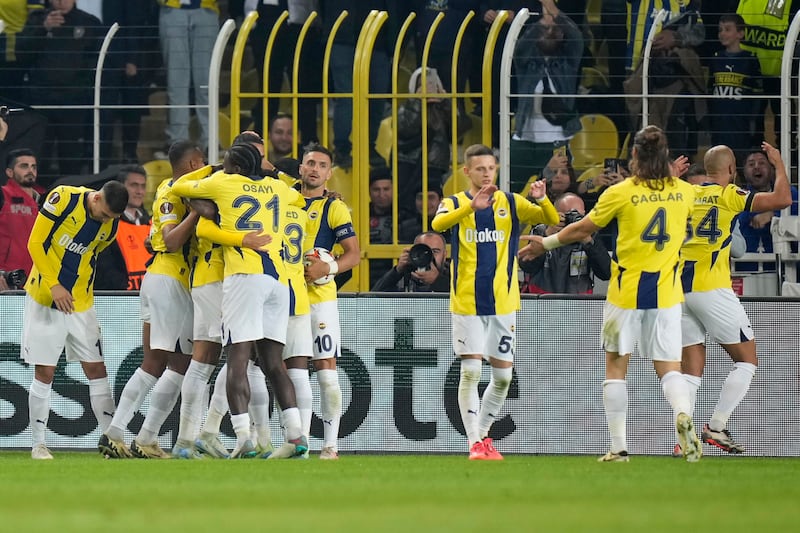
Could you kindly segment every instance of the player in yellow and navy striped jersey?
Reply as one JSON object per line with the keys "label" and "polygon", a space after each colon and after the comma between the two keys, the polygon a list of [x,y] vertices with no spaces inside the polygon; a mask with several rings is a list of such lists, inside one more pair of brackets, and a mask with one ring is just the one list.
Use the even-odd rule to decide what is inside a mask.
{"label": "player in yellow and navy striped jersey", "polygon": [[37,217],[28,240],[28,250],[34,263],[27,283],[21,347],[21,357],[35,368],[28,399],[32,442],[32,459],[53,459],[45,444],[45,435],[50,409],[51,388],[56,366],[63,350],[68,361],[80,361],[89,383],[90,404],[101,429],[105,431],[114,413],[114,403],[102,354],[100,329],[93,304],[95,269],[98,254],[116,239],[118,219],[127,206],[128,192],[120,182],[112,181],[104,185],[100,192],[81,187],[59,186],[49,193]]}
{"label": "player in yellow and navy striped jersey", "polygon": [[[312,256],[306,259],[305,277],[308,283],[311,325],[313,340],[313,361],[320,389],[320,413],[323,423],[323,440],[320,459],[338,459],[338,437],[342,406],[342,395],[338,377],[336,358],[341,354],[341,335],[335,282],[317,285],[312,282],[329,274],[348,271],[360,262],[360,249],[348,207],[342,200],[328,197],[325,185],[332,175],[332,154],[328,149],[314,142],[305,147],[300,167],[301,191],[305,199],[305,210],[308,216],[303,251],[307,252],[318,246],[332,252],[334,244],[340,244],[344,251],[330,265]],[[307,372],[308,357],[291,357],[285,362],[298,388],[305,387],[301,372]]]}
{"label": "player in yellow and navy striped jersey", "polygon": [[[474,144],[466,149],[464,171],[470,181],[470,189],[443,200],[432,222],[432,229],[441,232],[452,229],[452,250],[450,308],[452,315],[452,341],[455,354],[461,358],[461,368],[458,397],[461,414],[469,442],[471,460],[502,459],[488,435],[491,425],[499,416],[511,382],[515,342],[516,314],[520,304],[516,257],[522,224],[555,224],[560,220],[557,212],[545,193],[545,181],[537,181],[531,187],[531,194],[535,199],[535,205],[518,194],[498,191],[495,183],[497,176],[497,159],[490,147]],[[481,403],[478,391],[483,358],[490,361],[492,376]]]}
{"label": "player in yellow and navy striped jersey", "polygon": [[733,367],[724,383],[714,412],[702,431],[703,440],[729,453],[742,453],[745,449],[733,440],[726,428],[729,417],[747,393],[758,364],[753,330],[744,309],[731,288],[730,256],[731,228],[736,217],[743,211],[771,211],[788,207],[792,202],[791,189],[779,151],[765,142],[762,147],[771,164],[776,168],[775,185],[773,191],[755,193],[740,188],[732,184],[736,169],[736,158],[731,148],[721,145],[710,148],[703,157],[706,173],[695,186],[696,197],[691,223],[692,234],[681,250],[685,261],[682,279],[686,299],[683,307],[682,326],[683,349],[682,369],[690,389],[693,405],[705,367],[705,343],[706,335],[724,348],[734,362]]}
{"label": "player in yellow and navy striped jersey", "polygon": [[174,191],[182,197],[211,199],[216,203],[219,211],[219,225],[222,230],[243,232],[262,231],[273,238],[259,250],[228,246],[223,247],[224,270],[222,312],[223,328],[223,342],[232,346],[228,356],[228,376],[227,389],[232,421],[237,437],[237,445],[231,457],[247,457],[256,453],[255,445],[250,438],[250,419],[247,411],[249,396],[247,381],[247,366],[253,347],[257,346],[262,368],[269,378],[278,402],[283,407],[282,419],[286,430],[287,444],[292,455],[305,453],[308,443],[303,436],[293,388],[282,362],[281,356],[285,342],[288,319],[289,298],[282,255],[284,229],[287,225],[286,204],[304,206],[304,201],[298,192],[277,179],[256,175],[261,165],[261,154],[249,144],[236,144],[227,152],[223,164],[224,170],[199,181],[180,180],[173,185]]}
{"label": "player in yellow and navy striped jersey", "polygon": [[[169,156],[174,178],[165,181],[159,186],[154,206],[153,225],[151,229],[151,244],[156,252],[143,280],[140,292],[141,313],[143,322],[143,361],[125,386],[113,421],[98,443],[98,448],[103,455],[111,457],[127,457],[132,456],[161,458],[169,456],[156,444],[161,426],[171,411],[180,392],[183,379],[190,360],[193,318],[193,311],[189,285],[190,268],[196,249],[195,226],[199,217],[196,212],[189,211],[182,200],[172,189],[173,180],[204,166],[203,153],[195,143],[188,141],[179,141],[170,146]],[[129,451],[123,440],[125,430],[151,388],[153,392],[145,420]]]}
{"label": "player in yellow and navy striped jersey", "polygon": [[602,339],[606,355],[606,379],[603,384],[603,397],[611,440],[610,451],[598,460],[605,462],[628,462],[626,432],[627,398],[626,376],[629,359],[638,343],[641,356],[652,360],[664,393],[672,408],[683,454],[690,463],[702,457],[702,449],[694,429],[689,389],[681,373],[681,304],[683,297],[680,283],[681,263],[680,250],[686,236],[687,226],[695,201],[694,187],[674,176],[681,174],[672,168],[665,133],[655,126],[648,126],[636,133],[633,141],[632,176],[606,190],[590,213],[580,221],[570,224],[556,234],[546,237],[535,236],[523,237],[532,243],[520,251],[520,256],[528,259],[565,244],[582,240],[616,219],[618,226],[618,235],[612,259],[612,274],[603,315]]}

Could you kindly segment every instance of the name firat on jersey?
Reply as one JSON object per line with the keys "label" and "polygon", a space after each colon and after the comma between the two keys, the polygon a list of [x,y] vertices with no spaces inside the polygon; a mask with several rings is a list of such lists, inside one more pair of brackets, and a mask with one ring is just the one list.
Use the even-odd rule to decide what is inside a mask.
{"label": "name firat on jersey", "polygon": [[465,230],[465,241],[470,243],[474,242],[478,243],[497,242],[504,242],[506,238],[505,232],[501,230],[494,230],[487,228],[479,230],[469,228]]}
{"label": "name firat on jersey", "polygon": [[652,202],[677,202],[681,203],[684,202],[682,192],[663,192],[655,191],[647,194],[639,194],[631,195],[631,203],[635,205]]}

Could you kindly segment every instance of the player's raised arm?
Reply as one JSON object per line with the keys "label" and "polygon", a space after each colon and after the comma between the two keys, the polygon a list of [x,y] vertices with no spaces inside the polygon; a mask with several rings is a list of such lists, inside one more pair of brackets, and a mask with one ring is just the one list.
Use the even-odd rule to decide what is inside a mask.
{"label": "player's raised arm", "polygon": [[791,205],[792,201],[792,192],[784,163],[779,150],[768,143],[764,141],[761,146],[769,161],[775,169],[775,183],[772,191],[755,193],[752,202],[751,211],[755,212],[768,211],[772,211],[785,208]]}

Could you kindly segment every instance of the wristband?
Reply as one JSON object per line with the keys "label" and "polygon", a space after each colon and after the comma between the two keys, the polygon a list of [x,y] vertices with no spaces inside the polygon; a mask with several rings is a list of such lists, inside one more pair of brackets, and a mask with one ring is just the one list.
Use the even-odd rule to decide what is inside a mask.
{"label": "wristband", "polygon": [[337,274],[339,270],[339,266],[337,262],[336,261],[332,261],[329,265],[329,275],[335,275]]}
{"label": "wristband", "polygon": [[558,237],[558,233],[552,235],[544,237],[542,240],[542,245],[544,249],[548,251],[562,246],[562,244]]}

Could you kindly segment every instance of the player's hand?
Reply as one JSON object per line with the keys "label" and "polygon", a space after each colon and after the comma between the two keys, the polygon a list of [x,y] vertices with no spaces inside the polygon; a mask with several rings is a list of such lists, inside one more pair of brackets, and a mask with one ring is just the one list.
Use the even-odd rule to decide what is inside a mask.
{"label": "player's hand", "polygon": [[150,236],[147,236],[144,242],[144,246],[147,252],[152,255],[156,253],[156,252],[152,246],[152,240]]}
{"label": "player's hand", "polygon": [[192,210],[202,217],[210,220],[215,221],[218,213],[217,205],[212,200],[204,199],[189,199],[189,203]]}
{"label": "player's hand", "polygon": [[525,240],[530,241],[528,245],[519,250],[518,255],[519,259],[528,261],[532,260],[546,252],[542,244],[542,237],[537,235],[527,235],[521,237],[521,240]]}
{"label": "player's hand", "polygon": [[545,180],[541,179],[533,182],[530,187],[529,196],[535,200],[542,200],[546,195],[546,184]]}
{"label": "player's hand", "polygon": [[74,300],[70,292],[66,288],[59,284],[51,288],[51,294],[55,305],[58,310],[66,314],[71,314],[74,310]]}
{"label": "player's hand", "polygon": [[305,279],[308,281],[313,281],[328,275],[330,272],[330,268],[329,264],[321,260],[320,258],[312,256],[306,256],[305,259],[306,264],[304,269],[305,271]]}
{"label": "player's hand", "polygon": [[9,287],[6,281],[4,276],[0,276],[0,292],[9,290]]}
{"label": "player's hand", "polygon": [[494,202],[493,194],[498,190],[497,186],[493,184],[489,184],[482,187],[472,200],[471,205],[474,211],[478,211],[490,207]]}
{"label": "player's hand", "polygon": [[682,155],[670,163],[670,168],[672,172],[672,176],[678,177],[684,174],[688,169],[690,165],[689,160],[686,156]]}
{"label": "player's hand", "polygon": [[773,166],[778,167],[778,165],[783,165],[783,163],[780,152],[779,150],[768,143],[769,142],[764,141],[761,145],[762,150],[764,151],[769,161]]}
{"label": "player's hand", "polygon": [[340,192],[331,190],[325,189],[325,197],[328,198],[334,199],[343,200],[343,196]]}
{"label": "player's hand", "polygon": [[773,215],[773,211],[767,211],[752,216],[749,223],[750,226],[756,229],[760,229],[768,226],[771,222]]}
{"label": "player's hand", "polygon": [[264,233],[260,233],[260,231],[253,231],[244,235],[243,239],[242,246],[250,249],[257,250],[271,243],[273,239],[271,235]]}

